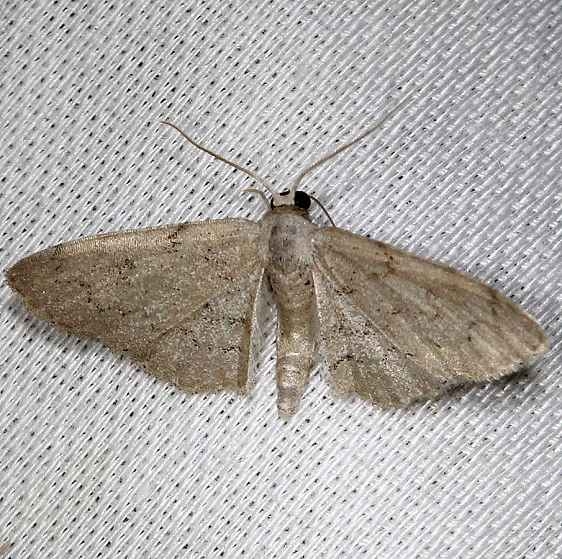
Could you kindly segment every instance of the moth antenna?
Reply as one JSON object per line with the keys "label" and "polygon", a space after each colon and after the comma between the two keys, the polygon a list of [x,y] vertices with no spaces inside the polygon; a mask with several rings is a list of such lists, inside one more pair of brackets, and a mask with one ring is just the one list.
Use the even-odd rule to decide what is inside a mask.
{"label": "moth antenna", "polygon": [[315,201],[327,217],[333,227],[337,227],[334,221],[331,217],[329,213],[324,206],[316,197],[312,195],[307,193],[310,198]]}
{"label": "moth antenna", "polygon": [[247,193],[254,193],[260,196],[264,203],[267,209],[268,208],[269,210],[270,203],[264,192],[261,191],[257,189],[251,188],[247,188],[242,191],[242,192]]}
{"label": "moth antenna", "polygon": [[249,176],[266,188],[271,194],[274,194],[274,190],[269,186],[267,182],[252,171],[243,167],[240,165],[218,154],[203,146],[191,138],[176,125],[168,121],[160,121],[161,124],[167,125],[173,128],[181,134],[186,140],[197,148],[203,151],[217,159],[241,171]]}
{"label": "moth antenna", "polygon": [[401,109],[402,109],[413,96],[415,92],[413,92],[407,96],[392,109],[381,119],[371,127],[354,139],[338,148],[334,151],[321,158],[317,161],[303,170],[296,178],[291,187],[291,191],[294,193],[304,177],[313,170],[338,155],[345,150],[357,144],[367,136],[378,130]]}

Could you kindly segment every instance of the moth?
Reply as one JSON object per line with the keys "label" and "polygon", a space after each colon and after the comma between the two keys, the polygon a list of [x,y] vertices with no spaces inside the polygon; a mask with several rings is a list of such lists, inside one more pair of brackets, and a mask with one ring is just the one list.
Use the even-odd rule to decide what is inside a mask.
{"label": "moth", "polygon": [[198,144],[169,122],[195,146],[251,176],[272,192],[271,202],[259,191],[269,208],[261,220],[223,219],[104,234],[64,243],[24,258],[7,271],[7,280],[31,312],[74,335],[98,339],[117,352],[124,352],[155,376],[193,394],[225,390],[246,394],[252,384],[267,290],[277,308],[277,350],[276,373],[279,415],[285,418],[296,413],[318,355],[326,362],[329,383],[337,395],[357,395],[385,409],[437,397],[454,384],[494,380],[526,366],[548,349],[547,338],[533,319],[504,296],[480,282],[450,268],[334,226],[318,226],[309,219],[310,202],[319,201],[297,188],[304,175],[382,126],[383,120],[360,136],[307,168],[289,189],[276,193],[256,174]]}

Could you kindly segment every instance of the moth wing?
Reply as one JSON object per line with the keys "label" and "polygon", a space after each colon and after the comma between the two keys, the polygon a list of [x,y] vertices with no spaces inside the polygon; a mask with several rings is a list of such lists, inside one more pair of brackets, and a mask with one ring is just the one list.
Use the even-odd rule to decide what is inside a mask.
{"label": "moth wing", "polygon": [[170,226],[106,234],[65,243],[24,258],[7,271],[9,285],[21,294],[27,307],[37,316],[54,323],[71,334],[98,339],[117,352],[124,352],[156,376],[190,392],[218,391],[222,389],[242,392],[246,391],[258,333],[260,314],[260,295],[264,267],[259,255],[261,225],[247,220],[231,219]]}
{"label": "moth wing", "polygon": [[548,344],[545,335],[531,317],[495,290],[450,268],[415,256],[381,242],[371,240],[337,228],[325,228],[317,230],[313,240],[315,259],[314,277],[319,319],[320,342],[329,370],[329,381],[338,394],[354,393],[383,407],[395,406],[438,396],[446,387],[470,381],[477,382],[501,377],[522,367],[547,350]]}

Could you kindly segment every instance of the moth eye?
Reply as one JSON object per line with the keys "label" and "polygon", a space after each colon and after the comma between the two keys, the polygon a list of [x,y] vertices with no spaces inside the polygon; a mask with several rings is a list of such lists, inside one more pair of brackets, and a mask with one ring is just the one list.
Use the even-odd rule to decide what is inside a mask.
{"label": "moth eye", "polygon": [[311,203],[311,199],[309,195],[305,192],[301,191],[296,191],[295,194],[295,206],[300,208],[303,209],[308,210],[310,207]]}

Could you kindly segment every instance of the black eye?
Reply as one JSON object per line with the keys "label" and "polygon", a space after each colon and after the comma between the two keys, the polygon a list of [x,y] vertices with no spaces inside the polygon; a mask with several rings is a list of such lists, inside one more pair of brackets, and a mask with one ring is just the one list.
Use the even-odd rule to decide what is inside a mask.
{"label": "black eye", "polygon": [[311,203],[311,199],[307,193],[302,191],[296,191],[295,194],[295,206],[302,209],[307,210],[310,208]]}

